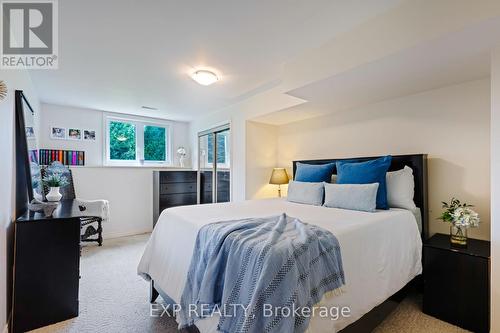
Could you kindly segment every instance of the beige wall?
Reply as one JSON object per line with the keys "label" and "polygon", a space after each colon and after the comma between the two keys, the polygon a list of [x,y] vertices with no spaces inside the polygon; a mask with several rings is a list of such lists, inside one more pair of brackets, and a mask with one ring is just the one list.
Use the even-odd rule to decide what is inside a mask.
{"label": "beige wall", "polygon": [[491,268],[491,300],[492,304],[491,313],[491,332],[500,332],[500,317],[493,315],[499,313],[500,309],[500,286],[498,282],[500,281],[500,46],[492,54],[491,85],[491,215],[491,242],[492,259]]}
{"label": "beige wall", "polygon": [[278,142],[278,164],[290,167],[293,160],[396,154],[429,153],[429,178],[430,232],[448,232],[448,226],[435,219],[441,212],[440,202],[455,196],[476,206],[483,222],[480,228],[471,230],[470,236],[489,240],[490,230],[490,154],[490,79],[486,79],[446,87],[379,103],[344,112],[285,125],[279,127]]}
{"label": "beige wall", "polygon": [[278,186],[268,184],[271,174],[272,169],[277,166],[278,158],[277,144],[278,136],[278,127],[249,121],[246,122],[246,133],[247,137],[246,142],[246,159],[247,163],[246,172],[246,199],[277,197],[278,193]]}

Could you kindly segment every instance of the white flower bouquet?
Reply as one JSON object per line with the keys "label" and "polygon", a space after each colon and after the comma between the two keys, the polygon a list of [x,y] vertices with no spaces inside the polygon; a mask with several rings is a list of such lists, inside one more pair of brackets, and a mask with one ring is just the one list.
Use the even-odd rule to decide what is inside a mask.
{"label": "white flower bouquet", "polygon": [[456,226],[460,226],[468,228],[471,227],[478,227],[479,225],[480,219],[478,213],[471,209],[472,208],[464,207],[460,207],[456,209],[452,215],[453,219],[452,223],[456,225]]}
{"label": "white flower bouquet", "polygon": [[452,198],[450,203],[444,202],[442,206],[445,209],[439,218],[443,221],[451,224],[450,229],[450,238],[452,245],[460,246],[463,247],[467,245],[467,229],[473,227],[478,227],[480,222],[479,214],[470,207],[474,207],[466,203],[461,203],[457,198]]}

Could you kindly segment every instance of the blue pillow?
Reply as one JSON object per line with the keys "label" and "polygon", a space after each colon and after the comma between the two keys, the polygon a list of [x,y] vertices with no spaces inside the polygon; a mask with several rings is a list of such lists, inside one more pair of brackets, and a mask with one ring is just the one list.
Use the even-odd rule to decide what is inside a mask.
{"label": "blue pillow", "polygon": [[326,182],[330,183],[332,175],[336,165],[335,163],[324,164],[320,165],[305,164],[297,162],[296,166],[295,181],[304,182]]}
{"label": "blue pillow", "polygon": [[377,209],[389,209],[387,198],[386,175],[392,160],[392,156],[386,156],[377,159],[358,163],[343,162],[341,161],[337,162],[337,184],[363,184],[380,183],[377,191],[376,206]]}

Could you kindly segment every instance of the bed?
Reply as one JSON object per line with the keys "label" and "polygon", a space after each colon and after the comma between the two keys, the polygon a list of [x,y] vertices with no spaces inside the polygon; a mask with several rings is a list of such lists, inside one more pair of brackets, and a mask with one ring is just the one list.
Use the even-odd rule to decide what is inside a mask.
{"label": "bed", "polygon": [[[182,294],[198,230],[204,225],[215,222],[252,217],[262,217],[278,215],[284,212],[307,223],[317,225],[332,232],[341,244],[346,282],[342,295],[326,295],[318,305],[340,308],[347,306],[350,310],[349,316],[341,316],[336,320],[317,316],[311,319],[308,332],[364,331],[369,327],[376,325],[387,311],[389,300],[422,272],[421,257],[422,240],[427,234],[426,169],[426,155],[403,155],[394,157],[389,170],[398,170],[407,165],[413,169],[415,181],[415,193],[414,200],[420,211],[414,212],[402,209],[393,209],[372,213],[292,203],[281,198],[171,208],[163,211],[153,232],[138,267],[138,273],[151,282],[151,301],[159,294],[169,303],[178,303]],[[218,320],[216,316],[197,321],[197,329],[202,333],[216,331]],[[299,161],[303,163],[316,164],[331,163],[334,159]],[[349,161],[365,161],[372,158],[356,158]]]}

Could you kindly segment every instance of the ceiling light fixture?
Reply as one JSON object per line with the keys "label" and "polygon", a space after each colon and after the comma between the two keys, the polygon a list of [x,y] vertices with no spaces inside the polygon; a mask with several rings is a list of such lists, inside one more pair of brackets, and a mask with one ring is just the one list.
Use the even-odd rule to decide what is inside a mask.
{"label": "ceiling light fixture", "polygon": [[217,75],[213,72],[208,70],[196,70],[191,76],[193,80],[202,85],[207,86],[212,84],[218,81],[219,79]]}

